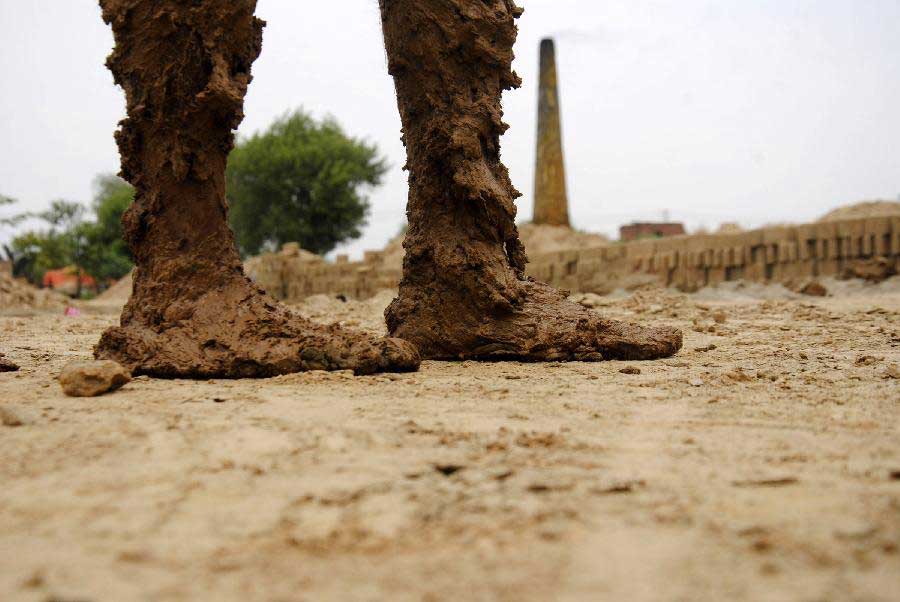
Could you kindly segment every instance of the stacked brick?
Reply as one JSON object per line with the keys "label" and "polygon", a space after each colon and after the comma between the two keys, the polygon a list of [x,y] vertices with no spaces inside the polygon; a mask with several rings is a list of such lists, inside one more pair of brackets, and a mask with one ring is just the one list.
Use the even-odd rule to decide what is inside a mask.
{"label": "stacked brick", "polygon": [[[529,276],[571,291],[603,293],[635,283],[652,283],[689,291],[730,281],[797,283],[820,276],[842,276],[860,262],[876,259],[895,272],[900,270],[900,216],[858,219],[770,228],[738,233],[686,236],[612,244],[606,247],[530,254]],[[282,300],[295,303],[315,294],[344,295],[349,298],[366,299],[384,289],[397,288],[401,270],[385,265],[379,252],[369,252],[362,262],[350,262],[343,258],[335,263],[313,262],[281,253],[256,258],[250,273],[263,288]]]}

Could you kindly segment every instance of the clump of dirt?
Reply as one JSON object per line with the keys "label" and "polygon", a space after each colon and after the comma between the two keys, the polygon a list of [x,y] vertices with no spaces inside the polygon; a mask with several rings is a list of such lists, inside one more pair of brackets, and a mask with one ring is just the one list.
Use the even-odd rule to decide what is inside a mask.
{"label": "clump of dirt", "polygon": [[827,213],[818,220],[820,222],[827,222],[851,219],[896,216],[900,216],[900,201],[874,200],[861,202],[839,207]]}
{"label": "clump of dirt", "polygon": [[233,132],[243,119],[243,101],[251,80],[251,66],[261,51],[264,22],[254,17],[256,1],[224,2],[220,0],[150,3],[140,0],[101,0],[104,21],[112,26],[116,47],[107,64],[126,93],[128,115],[116,136],[122,159],[122,177],[134,185],[137,197],[123,218],[124,234],[136,263],[132,295],[122,314],[121,325],[107,330],[94,350],[96,358],[116,360],[135,375],[199,378],[222,377],[262,377],[315,369],[352,370],[358,373],[416,369],[419,361],[415,348],[405,340],[377,339],[335,327],[320,327],[279,305],[246,277],[226,218],[225,163],[234,142]]}
{"label": "clump of dirt", "polygon": [[500,158],[500,137],[508,127],[502,120],[502,91],[519,87],[521,80],[511,69],[517,18],[524,12],[510,0],[478,3],[465,0],[383,0],[379,1],[390,74],[394,77],[407,152],[410,190],[403,276],[398,296],[385,313],[390,334],[414,342],[425,358],[448,359],[596,360],[617,358],[646,359],[671,355],[681,347],[681,332],[669,328],[644,328],[606,320],[567,300],[560,291],[525,278],[526,252],[515,223],[517,193]]}
{"label": "clump of dirt", "polygon": [[65,296],[52,290],[36,288],[24,280],[14,278],[7,273],[0,272],[0,312],[14,312],[24,310],[56,310],[61,309],[69,303],[69,299]]}
{"label": "clump of dirt", "polygon": [[799,290],[801,294],[809,296],[824,297],[828,295],[828,289],[816,279],[803,285]]}

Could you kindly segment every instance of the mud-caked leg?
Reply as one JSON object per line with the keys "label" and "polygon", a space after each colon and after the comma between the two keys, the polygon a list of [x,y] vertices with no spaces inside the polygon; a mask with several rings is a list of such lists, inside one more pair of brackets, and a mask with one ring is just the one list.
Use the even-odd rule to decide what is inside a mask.
{"label": "mud-caked leg", "polygon": [[385,312],[390,334],[415,343],[425,358],[446,359],[453,358],[547,360],[651,359],[675,354],[681,346],[682,334],[676,329],[642,327],[610,321],[567,300],[558,290],[525,278],[526,256],[515,223],[517,193],[500,158],[500,137],[507,127],[502,121],[501,94],[521,82],[511,70],[517,18],[523,12],[510,0],[379,0],[390,73],[394,78],[408,159],[410,191],[403,277],[398,297]]}
{"label": "mud-caked leg", "polygon": [[133,293],[122,314],[120,326],[105,331],[94,352],[98,358],[115,359],[136,373],[168,377],[257,377],[314,369],[351,369],[361,373],[416,369],[419,359],[413,345],[399,339],[377,339],[357,333],[318,326],[292,314],[263,293],[246,278],[227,220],[225,193],[225,164],[233,143],[233,131],[243,119],[243,102],[251,77],[251,66],[261,51],[263,22],[253,16],[257,0],[100,0],[104,20],[112,26],[116,46],[107,63],[127,97],[127,116],[116,135],[122,160],[122,176],[136,187],[136,199],[123,218],[124,233],[136,262]]}

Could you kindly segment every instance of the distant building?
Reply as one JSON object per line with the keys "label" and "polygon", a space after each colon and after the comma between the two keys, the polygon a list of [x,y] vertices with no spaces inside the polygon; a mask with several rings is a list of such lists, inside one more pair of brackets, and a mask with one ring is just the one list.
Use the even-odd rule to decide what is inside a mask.
{"label": "distant building", "polygon": [[620,227],[620,239],[624,242],[648,238],[660,238],[683,235],[687,233],[682,223],[672,222],[636,222]]}

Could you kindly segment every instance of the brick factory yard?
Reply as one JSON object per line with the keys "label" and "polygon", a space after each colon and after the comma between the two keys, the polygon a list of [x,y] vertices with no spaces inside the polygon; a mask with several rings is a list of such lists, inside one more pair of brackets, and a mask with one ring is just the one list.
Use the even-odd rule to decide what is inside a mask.
{"label": "brick factory yard", "polygon": [[[877,286],[847,285],[832,298],[803,298],[780,289],[748,286],[684,295],[663,290],[584,300],[609,316],[677,325],[685,330],[685,349],[676,357],[655,363],[537,364],[425,363],[419,373],[356,378],[344,373],[310,373],[259,381],[176,382],[139,378],[114,394],[95,399],[65,399],[54,378],[66,361],[89,357],[101,331],[115,321],[117,306],[88,305],[80,317],[28,312],[0,317],[0,349],[23,370],[0,376],[4,424],[0,430],[0,597],[4,601],[351,600],[895,600],[900,587],[900,292],[896,278]],[[297,309],[311,317],[379,332],[387,293],[365,303],[313,297]]]}

